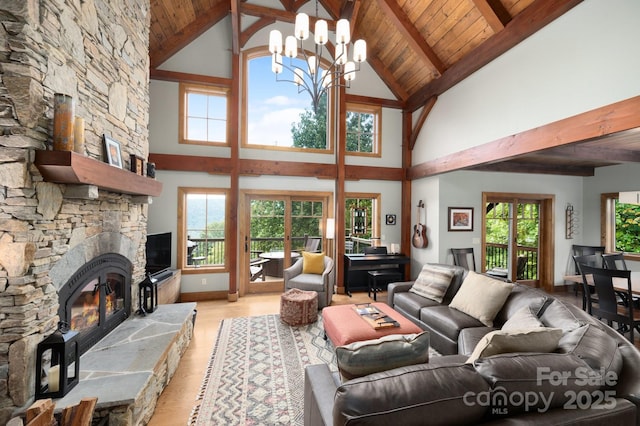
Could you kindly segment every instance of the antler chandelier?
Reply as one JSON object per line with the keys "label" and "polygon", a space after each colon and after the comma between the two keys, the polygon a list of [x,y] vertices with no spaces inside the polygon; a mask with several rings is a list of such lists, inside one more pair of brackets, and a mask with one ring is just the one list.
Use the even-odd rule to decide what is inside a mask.
{"label": "antler chandelier", "polygon": [[[353,43],[353,52],[352,61],[348,60],[347,47],[351,39],[350,24],[347,19],[340,19],[336,25],[335,53],[333,62],[324,70],[320,64],[324,47],[328,41],[328,26],[327,21],[318,18],[318,1],[316,0],[316,18],[314,36],[314,50],[311,56],[304,47],[303,42],[309,38],[309,16],[305,13],[297,13],[295,23],[294,34],[286,37],[284,45],[284,56],[289,58],[288,64],[284,64],[282,56],[283,51],[282,34],[279,30],[271,30],[269,38],[269,50],[272,55],[272,70],[276,75],[276,81],[282,81],[294,83],[298,86],[298,93],[305,91],[311,96],[314,112],[316,112],[321,98],[332,87],[349,87],[351,81],[354,80],[362,62],[366,60],[366,42],[360,38]],[[307,67],[302,68],[294,65],[293,60],[300,52]],[[292,79],[280,79],[279,76],[285,69],[291,73]]]}

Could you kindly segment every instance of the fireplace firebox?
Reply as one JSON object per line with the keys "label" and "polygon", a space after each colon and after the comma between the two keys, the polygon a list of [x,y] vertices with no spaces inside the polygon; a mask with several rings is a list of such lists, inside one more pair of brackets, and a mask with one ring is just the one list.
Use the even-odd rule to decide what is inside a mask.
{"label": "fireplace firebox", "polygon": [[79,348],[81,355],[126,319],[131,311],[131,289],[132,263],[125,257],[116,253],[107,253],[92,259],[79,269],[59,291],[59,299],[60,305],[59,312],[60,320],[72,330],[78,332]]}

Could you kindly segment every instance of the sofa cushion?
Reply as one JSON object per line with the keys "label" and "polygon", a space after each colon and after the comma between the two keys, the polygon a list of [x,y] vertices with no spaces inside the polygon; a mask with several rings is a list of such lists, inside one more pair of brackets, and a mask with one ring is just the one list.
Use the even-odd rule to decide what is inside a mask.
{"label": "sofa cushion", "polygon": [[457,342],[460,330],[471,327],[481,327],[484,325],[478,320],[460,311],[444,305],[422,308],[420,314],[420,320],[426,324],[431,328],[442,334],[454,342]]}
{"label": "sofa cushion", "polygon": [[558,343],[562,335],[562,330],[554,328],[542,328],[538,327],[530,330],[517,330],[513,331],[497,330],[489,333],[482,338],[473,351],[467,362],[472,363],[479,358],[483,358],[503,353],[535,352],[544,353],[554,352],[558,348]]}
{"label": "sofa cushion", "polygon": [[545,306],[539,318],[546,327],[559,328],[566,332],[579,328],[587,323],[584,319],[579,318],[566,306],[561,301],[554,299],[551,303]]}
{"label": "sofa cushion", "polygon": [[524,306],[514,314],[510,319],[505,322],[501,328],[503,330],[527,330],[537,328],[544,327],[544,325],[533,311],[532,306]]}
{"label": "sofa cushion", "polygon": [[313,253],[304,251],[302,252],[303,262],[303,274],[317,274],[321,275],[324,271],[324,261],[325,253]]}
{"label": "sofa cushion", "polygon": [[613,372],[617,377],[621,372],[623,364],[622,354],[620,352],[617,341],[596,325],[592,324],[587,324],[564,334],[559,343],[557,352],[573,354],[583,360],[595,371]]}
{"label": "sofa cushion", "polygon": [[[568,403],[576,403],[576,395],[592,395],[599,387],[597,381],[598,377],[584,361],[571,354],[545,353],[519,353],[517,354],[501,354],[490,357],[476,359],[474,363],[475,370],[484,377],[492,387],[491,402],[492,400],[491,412],[496,413],[506,412],[510,417],[522,412],[532,412],[539,413],[550,408],[561,407]],[[539,398],[522,399],[528,395],[534,394]]]}
{"label": "sofa cushion", "polygon": [[485,325],[490,327],[493,326],[493,320],[498,312],[502,307],[513,288],[513,284],[494,279],[484,275],[470,271],[449,306],[467,314],[477,319]]}
{"label": "sofa cushion", "polygon": [[422,269],[414,284],[409,291],[417,294],[421,296],[432,300],[438,303],[441,303],[454,276],[454,272],[451,268],[443,267],[437,265],[425,264]]}
{"label": "sofa cushion", "polygon": [[525,306],[531,307],[532,312],[539,316],[544,305],[549,299],[548,295],[537,289],[535,289],[525,285],[516,283],[504,304],[496,316],[494,320],[495,323],[501,325],[511,318],[514,314]]}
{"label": "sofa cushion", "polygon": [[458,354],[462,355],[466,355],[465,362],[474,350],[475,348],[484,336],[493,331],[495,331],[495,328],[483,326],[484,327],[475,327],[465,328],[460,331],[458,338]]}
{"label": "sofa cushion", "polygon": [[481,395],[489,392],[489,386],[483,378],[475,372],[472,366],[463,364],[434,366],[427,364],[420,364],[390,370],[351,380],[340,385],[335,393],[333,413],[333,425],[356,424],[402,424],[403,426],[422,425],[428,420],[442,424],[476,424],[480,422],[487,411],[486,407],[479,404],[465,404],[465,396],[470,392]]}
{"label": "sofa cushion", "polygon": [[401,293],[397,293],[393,299],[394,309],[398,309],[407,313],[417,319],[420,317],[420,311],[423,307],[438,306],[440,305],[438,303],[430,299],[423,297],[411,292],[405,292]]}
{"label": "sofa cushion", "polygon": [[423,332],[418,334],[384,336],[378,339],[355,342],[348,345],[336,347],[335,351],[338,368],[343,380],[347,380],[394,368],[421,363],[427,363],[429,359],[429,332]]}

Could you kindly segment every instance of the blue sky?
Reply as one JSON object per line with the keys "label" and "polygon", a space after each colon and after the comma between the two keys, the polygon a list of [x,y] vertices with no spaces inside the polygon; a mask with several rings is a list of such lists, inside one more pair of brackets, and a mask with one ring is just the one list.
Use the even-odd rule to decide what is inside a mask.
{"label": "blue sky", "polygon": [[[276,82],[276,76],[271,70],[271,56],[265,56],[251,60],[248,76],[249,87],[248,94],[248,142],[265,145],[292,146],[291,129],[292,122],[297,121],[301,113],[306,109],[311,108],[311,99],[309,94],[305,92],[298,94],[298,90],[295,84],[287,82]],[[279,78],[288,80],[293,78],[290,72],[285,69]],[[283,60],[288,65],[288,57]]]}

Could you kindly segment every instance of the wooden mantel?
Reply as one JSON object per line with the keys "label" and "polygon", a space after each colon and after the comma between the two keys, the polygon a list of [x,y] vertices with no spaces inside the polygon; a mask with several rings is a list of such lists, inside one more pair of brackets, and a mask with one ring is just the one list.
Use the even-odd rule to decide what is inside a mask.
{"label": "wooden mantel", "polygon": [[36,150],[35,164],[45,181],[64,184],[87,185],[94,185],[101,189],[119,193],[135,195],[159,196],[162,191],[162,183],[154,179],[136,174],[130,171],[118,168],[83,155],[68,151],[54,151]]}

